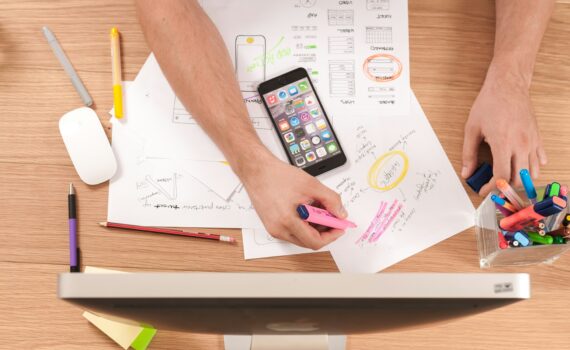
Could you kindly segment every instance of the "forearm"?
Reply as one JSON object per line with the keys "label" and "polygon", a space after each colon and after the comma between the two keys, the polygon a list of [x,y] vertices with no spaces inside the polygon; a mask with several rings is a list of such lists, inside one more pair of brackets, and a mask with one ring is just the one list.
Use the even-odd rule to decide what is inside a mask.
{"label": "forearm", "polygon": [[170,84],[184,105],[205,131],[222,151],[236,173],[241,176],[247,166],[257,163],[249,157],[271,156],[260,140],[251,123],[238,86],[227,50],[217,29],[196,1],[168,0],[164,1],[154,0],[137,0],[137,11],[146,39]]}
{"label": "forearm", "polygon": [[537,53],[544,33],[554,7],[554,0],[496,0],[496,30],[493,60],[489,71],[489,75],[505,74],[512,78],[520,81],[527,89],[530,85]]}

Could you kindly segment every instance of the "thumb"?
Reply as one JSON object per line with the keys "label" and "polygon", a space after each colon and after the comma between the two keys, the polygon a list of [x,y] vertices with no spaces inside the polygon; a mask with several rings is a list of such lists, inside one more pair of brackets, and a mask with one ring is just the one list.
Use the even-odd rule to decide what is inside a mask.
{"label": "thumb", "polygon": [[462,161],[462,165],[461,176],[464,178],[468,178],[472,174],[475,169],[477,165],[478,159],[478,149],[480,144],[482,140],[482,136],[479,129],[471,126],[466,126],[464,139]]}
{"label": "thumb", "polygon": [[323,205],[326,210],[337,217],[342,219],[347,218],[348,214],[342,203],[340,195],[321,183],[317,180],[318,185],[313,187],[312,197]]}

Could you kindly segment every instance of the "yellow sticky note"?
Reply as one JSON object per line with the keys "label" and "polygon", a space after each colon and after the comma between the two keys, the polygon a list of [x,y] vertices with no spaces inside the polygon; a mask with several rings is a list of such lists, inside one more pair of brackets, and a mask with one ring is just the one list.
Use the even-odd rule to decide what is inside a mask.
{"label": "yellow sticky note", "polygon": [[[157,331],[152,326],[108,315],[97,315],[86,310],[83,315],[87,320],[112,339],[124,349],[126,350],[130,347],[136,350],[145,350],[152,340]],[[84,271],[86,273],[125,273],[125,272],[87,266]]]}

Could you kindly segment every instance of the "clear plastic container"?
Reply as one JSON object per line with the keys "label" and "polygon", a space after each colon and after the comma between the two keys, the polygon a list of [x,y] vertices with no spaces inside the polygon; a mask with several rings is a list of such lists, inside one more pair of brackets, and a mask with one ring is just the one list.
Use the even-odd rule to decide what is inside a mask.
{"label": "clear plastic container", "polygon": [[[543,263],[552,263],[562,254],[570,248],[570,242],[565,244],[537,245],[527,247],[499,249],[498,233],[500,230],[498,223],[502,215],[496,208],[494,203],[491,199],[491,194],[489,194],[478,208],[475,215],[475,222],[481,268],[488,268],[498,266],[529,265]],[[537,188],[538,198],[541,198],[545,188]],[[519,191],[521,198],[526,199],[525,191]]]}

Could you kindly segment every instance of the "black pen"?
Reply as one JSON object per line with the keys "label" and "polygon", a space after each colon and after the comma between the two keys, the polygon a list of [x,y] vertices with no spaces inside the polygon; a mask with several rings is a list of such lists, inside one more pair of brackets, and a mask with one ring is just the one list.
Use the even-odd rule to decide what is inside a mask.
{"label": "black pen", "polygon": [[69,233],[69,239],[70,261],[70,272],[80,272],[80,251],[78,247],[77,240],[77,227],[76,204],[76,197],[74,189],[72,184],[70,182],[69,189],[68,199]]}

